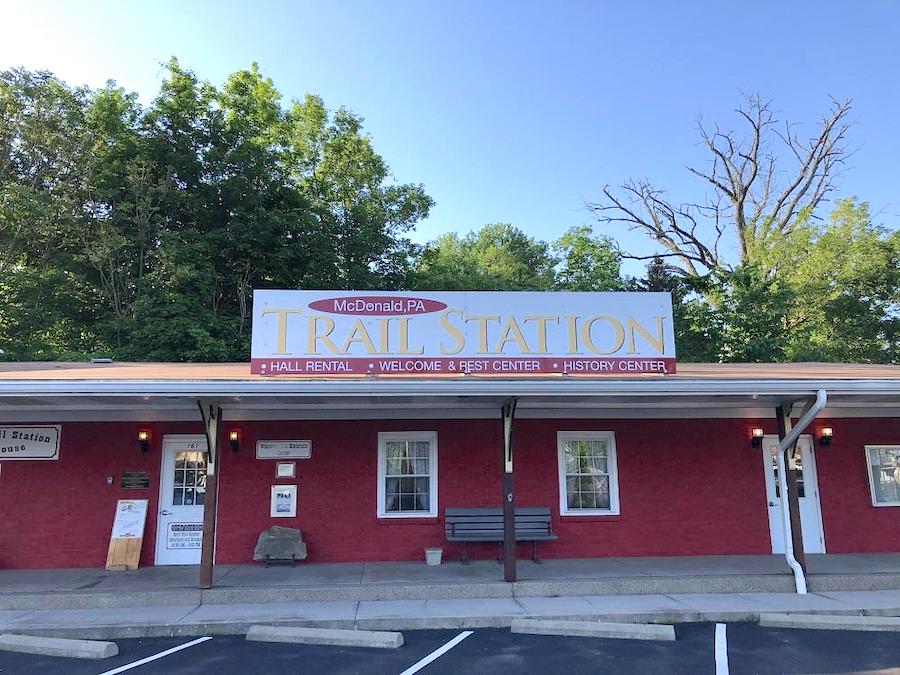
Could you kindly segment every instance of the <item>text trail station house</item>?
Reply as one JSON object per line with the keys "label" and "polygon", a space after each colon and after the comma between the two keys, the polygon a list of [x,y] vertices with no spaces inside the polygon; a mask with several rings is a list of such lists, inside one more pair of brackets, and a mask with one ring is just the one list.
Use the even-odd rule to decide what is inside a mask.
{"label": "text trail station house", "polygon": [[300,530],[308,552],[304,564],[341,561],[422,561],[424,548],[441,547],[445,561],[503,558],[496,574],[510,580],[532,559],[735,554],[782,554],[801,580],[804,553],[900,552],[900,366],[835,364],[677,364],[671,300],[665,293],[377,292],[261,290],[254,294],[251,359],[244,363],[0,363],[0,568],[102,567],[111,553],[111,534],[129,540],[139,565],[199,565],[201,585],[208,584],[211,564],[251,563],[259,534],[277,524]]}

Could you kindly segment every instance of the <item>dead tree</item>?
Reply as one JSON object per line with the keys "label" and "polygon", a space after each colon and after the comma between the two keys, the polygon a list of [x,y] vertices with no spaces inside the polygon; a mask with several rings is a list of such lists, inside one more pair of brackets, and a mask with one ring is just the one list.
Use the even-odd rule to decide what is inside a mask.
{"label": "dead tree", "polygon": [[704,201],[676,203],[669,200],[666,193],[646,180],[629,180],[617,189],[605,185],[603,202],[587,204],[601,223],[622,225],[644,233],[666,250],[648,255],[637,255],[619,250],[623,258],[639,260],[664,258],[667,269],[677,274],[694,277],[714,270],[730,271],[735,265],[721,250],[726,242],[736,245],[739,265],[750,263],[774,234],[789,235],[800,214],[807,213],[814,216],[816,209],[834,188],[834,181],[849,153],[844,138],[852,124],[848,119],[851,101],[834,101],[829,112],[822,120],[815,136],[802,140],[795,124],[776,121],[770,102],[764,102],[757,96],[747,96],[744,104],[735,111],[750,130],[741,140],[734,131],[723,131],[716,125],[711,128],[698,121],[698,129],[702,146],[711,154],[708,170],[686,168],[712,188]]}

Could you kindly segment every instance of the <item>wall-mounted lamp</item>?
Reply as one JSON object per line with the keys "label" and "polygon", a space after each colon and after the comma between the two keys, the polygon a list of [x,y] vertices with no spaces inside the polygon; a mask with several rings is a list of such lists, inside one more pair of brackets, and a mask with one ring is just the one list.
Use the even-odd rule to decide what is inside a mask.
{"label": "wall-mounted lamp", "polygon": [[235,429],[228,431],[228,440],[232,451],[237,453],[240,449],[240,431]]}
{"label": "wall-mounted lamp", "polygon": [[764,428],[756,427],[751,430],[751,446],[755,448],[761,448],[764,434]]}
{"label": "wall-mounted lamp", "polygon": [[828,426],[820,428],[820,432],[819,441],[820,445],[825,446],[830,445],[834,434],[833,427]]}
{"label": "wall-mounted lamp", "polygon": [[138,444],[141,452],[146,454],[149,450],[151,436],[150,431],[146,430],[138,430]]}

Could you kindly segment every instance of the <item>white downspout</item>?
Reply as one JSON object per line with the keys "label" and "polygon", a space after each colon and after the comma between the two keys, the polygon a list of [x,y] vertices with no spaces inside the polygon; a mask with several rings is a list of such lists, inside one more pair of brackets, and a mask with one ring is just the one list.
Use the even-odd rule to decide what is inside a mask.
{"label": "white downspout", "polygon": [[827,392],[823,389],[818,389],[814,403],[803,414],[796,425],[785,436],[779,443],[777,450],[778,479],[781,497],[780,501],[783,526],[786,562],[794,573],[796,591],[799,595],[808,593],[806,580],[801,566],[794,555],[793,542],[786,478],[785,451],[796,443],[799,437],[825,406],[827,402]]}

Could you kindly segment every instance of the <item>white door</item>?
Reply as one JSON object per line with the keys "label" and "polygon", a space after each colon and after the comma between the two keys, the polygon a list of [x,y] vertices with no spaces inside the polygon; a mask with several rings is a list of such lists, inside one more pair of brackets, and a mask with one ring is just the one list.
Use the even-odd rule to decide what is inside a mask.
{"label": "white door", "polygon": [[[804,551],[808,553],[825,553],[825,548],[815,464],[815,455],[811,435],[801,435],[797,444],[797,451],[788,466],[792,469],[796,468],[800,470],[798,478],[799,506],[802,528]],[[781,492],[778,485],[776,451],[780,439],[774,435],[763,437],[763,459],[765,470],[769,525],[773,553],[784,553],[784,532],[781,508]]]}
{"label": "white door", "polygon": [[162,462],[157,526],[156,565],[200,564],[205,493],[207,441],[204,435],[165,435],[162,445]]}

